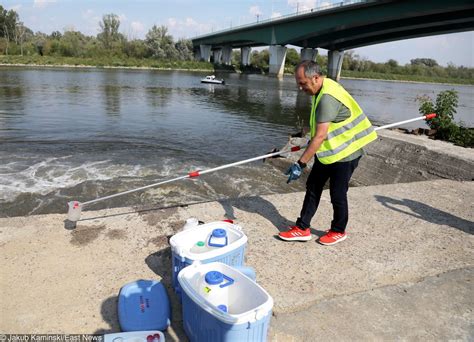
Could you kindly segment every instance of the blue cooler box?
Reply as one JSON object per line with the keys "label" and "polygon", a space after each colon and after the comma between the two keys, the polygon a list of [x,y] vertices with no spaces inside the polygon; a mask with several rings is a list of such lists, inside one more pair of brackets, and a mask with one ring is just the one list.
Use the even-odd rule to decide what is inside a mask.
{"label": "blue cooler box", "polygon": [[162,283],[157,281],[147,280],[138,280],[122,287],[119,294],[118,303],[118,316],[121,330],[126,332],[133,331],[166,330],[170,324],[170,304],[168,296]]}
{"label": "blue cooler box", "polygon": [[182,291],[182,308],[184,329],[190,341],[222,342],[239,341],[266,341],[273,305],[273,299],[263,288],[248,277],[232,267],[222,263],[215,262],[206,264],[200,264],[196,263],[184,269],[179,273],[178,278]]}
{"label": "blue cooler box", "polygon": [[196,226],[182,231],[172,236],[170,240],[172,255],[172,284],[175,291],[178,295],[181,293],[179,282],[177,280],[178,273],[184,268],[196,261],[202,263],[221,262],[231,266],[243,266],[244,262],[244,254],[247,243],[247,236],[242,232],[241,227],[232,223],[224,221],[218,221]]}

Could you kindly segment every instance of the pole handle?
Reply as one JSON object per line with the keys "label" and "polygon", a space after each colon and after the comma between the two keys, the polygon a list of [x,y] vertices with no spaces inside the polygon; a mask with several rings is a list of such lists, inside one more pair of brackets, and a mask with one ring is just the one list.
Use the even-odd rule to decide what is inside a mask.
{"label": "pole handle", "polygon": [[425,115],[425,120],[430,120],[437,116],[437,114],[433,113]]}

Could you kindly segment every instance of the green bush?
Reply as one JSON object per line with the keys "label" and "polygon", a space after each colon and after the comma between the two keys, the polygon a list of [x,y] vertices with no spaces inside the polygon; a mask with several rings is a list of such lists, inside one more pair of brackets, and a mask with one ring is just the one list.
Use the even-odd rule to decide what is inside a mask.
{"label": "green bush", "polygon": [[453,125],[456,127],[451,129],[451,132],[450,141],[457,145],[471,148],[474,147],[474,128],[470,128],[456,125]]}
{"label": "green bush", "polygon": [[447,90],[441,92],[438,94],[435,103],[429,96],[424,96],[417,98],[421,103],[419,109],[420,113],[424,115],[436,112],[437,116],[429,121],[428,121],[429,128],[436,130],[435,138],[451,142],[457,145],[465,147],[474,147],[474,129],[460,126],[453,121],[458,103],[458,96],[456,90]]}

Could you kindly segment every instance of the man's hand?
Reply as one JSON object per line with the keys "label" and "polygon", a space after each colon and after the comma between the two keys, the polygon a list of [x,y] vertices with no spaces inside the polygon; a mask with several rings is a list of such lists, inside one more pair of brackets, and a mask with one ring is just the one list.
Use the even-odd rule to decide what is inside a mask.
{"label": "man's hand", "polygon": [[290,176],[288,177],[287,184],[294,180],[296,180],[300,177],[302,173],[302,169],[300,165],[298,163],[294,163],[294,164],[290,166],[290,168],[286,171],[285,175],[286,175]]}

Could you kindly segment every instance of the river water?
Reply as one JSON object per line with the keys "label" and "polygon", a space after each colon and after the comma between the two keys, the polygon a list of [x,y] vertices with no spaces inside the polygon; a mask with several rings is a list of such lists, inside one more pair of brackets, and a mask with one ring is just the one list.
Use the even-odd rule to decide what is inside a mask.
{"label": "river water", "polygon": [[[293,77],[285,77],[281,80],[259,75],[224,74],[226,86],[201,84],[202,72],[90,69],[34,69],[0,67],[0,217],[46,213],[66,213],[66,203],[71,200],[85,201],[184,175],[193,170],[202,170],[264,154],[274,147],[282,147],[290,134],[298,130],[298,123],[309,120],[310,98],[296,89]],[[204,175],[194,180],[184,180],[91,205],[89,209],[132,205],[159,207],[205,201],[304,190],[302,182],[293,182],[288,186],[282,172],[267,163],[256,162]],[[419,116],[417,97],[425,94],[433,97],[442,90],[455,89],[459,95],[458,120],[464,121],[467,126],[474,126],[473,87],[364,80],[342,80],[342,84],[354,95],[374,124],[379,125]],[[412,128],[425,126],[421,121],[404,127]]]}

